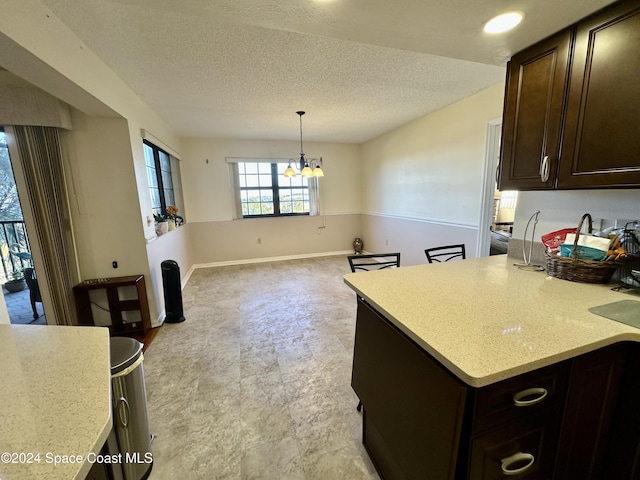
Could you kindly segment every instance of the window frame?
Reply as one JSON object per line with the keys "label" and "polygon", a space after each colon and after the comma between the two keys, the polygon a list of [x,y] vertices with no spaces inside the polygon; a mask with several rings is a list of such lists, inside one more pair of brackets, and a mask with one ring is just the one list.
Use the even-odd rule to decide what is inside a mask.
{"label": "window frame", "polygon": [[[176,192],[174,184],[173,173],[171,166],[171,155],[165,150],[146,139],[143,139],[143,144],[150,147],[153,153],[154,165],[154,173],[157,185],[158,194],[160,202],[160,207],[153,206],[154,198],[152,191],[155,187],[149,182],[150,168],[147,162],[145,153],[145,165],[147,172],[149,186],[149,190],[152,202],[152,210],[154,214],[163,215],[169,205],[175,205],[176,199]],[[162,163],[160,157],[160,152],[167,156],[168,170],[162,168]],[[171,185],[170,187],[165,187],[165,180],[163,177],[163,172],[168,175]],[[167,202],[167,191],[171,191],[172,202]]]}
{"label": "window frame", "polygon": [[[311,195],[309,182],[307,178],[301,177],[303,181],[303,186],[293,186],[289,179],[289,185],[280,185],[286,177],[281,174],[284,172],[278,172],[278,166],[285,162],[261,161],[252,161],[248,159],[244,161],[237,162],[238,168],[235,174],[238,182],[238,194],[240,197],[240,212],[242,212],[242,196],[243,192],[250,191],[271,190],[273,202],[273,213],[247,214],[242,213],[242,219],[257,218],[290,217],[309,216],[311,211]],[[240,172],[239,164],[243,164],[246,169],[246,164],[266,164],[270,166],[271,182],[271,186],[267,187],[260,186],[242,187],[240,184],[240,177],[248,174]],[[304,212],[288,212],[282,213],[281,208],[280,195],[281,191],[291,191],[305,189],[307,200],[303,200],[303,205],[307,202],[308,210]]]}

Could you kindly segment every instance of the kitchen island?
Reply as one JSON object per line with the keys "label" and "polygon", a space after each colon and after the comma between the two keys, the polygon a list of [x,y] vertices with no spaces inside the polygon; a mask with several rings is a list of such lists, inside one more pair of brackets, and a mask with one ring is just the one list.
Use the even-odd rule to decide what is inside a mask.
{"label": "kitchen island", "polygon": [[611,441],[624,441],[625,447],[634,455],[637,439],[626,436],[626,429],[638,420],[624,402],[638,389],[633,380],[640,330],[589,312],[588,308],[637,297],[611,290],[612,285],[594,285],[570,282],[513,267],[514,260],[505,255],[440,264],[433,264],[346,275],[345,280],[359,298],[352,384],[363,403],[363,441],[383,478],[497,478],[514,472],[524,478],[599,478],[610,459],[618,463],[619,472],[625,471],[624,459],[612,458]]}
{"label": "kitchen island", "polygon": [[108,329],[97,327],[14,325],[0,325],[0,403],[2,407],[0,426],[0,479],[5,480],[42,479],[84,479],[92,466],[93,454],[99,454],[112,428],[111,411],[111,379]]}

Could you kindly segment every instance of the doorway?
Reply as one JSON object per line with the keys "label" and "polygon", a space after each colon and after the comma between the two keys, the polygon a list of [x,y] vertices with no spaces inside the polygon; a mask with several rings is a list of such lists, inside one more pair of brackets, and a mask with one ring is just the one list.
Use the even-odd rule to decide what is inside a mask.
{"label": "doorway", "polygon": [[5,130],[0,125],[0,283],[2,287],[4,309],[0,307],[0,323],[45,325],[46,321],[31,252],[31,248],[28,237],[13,171]]}
{"label": "doorway", "polygon": [[478,236],[478,256],[484,256],[506,254],[508,250],[508,244],[512,234],[518,195],[518,191],[498,191],[497,185],[499,165],[502,119],[495,119],[488,122],[484,166],[484,178],[482,191],[481,214]]}

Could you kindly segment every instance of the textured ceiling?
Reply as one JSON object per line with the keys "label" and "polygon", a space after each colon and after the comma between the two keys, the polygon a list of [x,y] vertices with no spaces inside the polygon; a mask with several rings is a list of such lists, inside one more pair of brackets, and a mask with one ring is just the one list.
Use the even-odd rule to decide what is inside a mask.
{"label": "textured ceiling", "polygon": [[[293,140],[299,138],[297,110],[304,110],[304,140],[360,143],[504,80],[504,64],[511,54],[612,2],[606,0],[419,0],[178,0],[41,0],[140,97],[182,136]],[[488,36],[480,31],[485,20],[507,9],[525,11],[525,20],[517,30],[502,36]]]}

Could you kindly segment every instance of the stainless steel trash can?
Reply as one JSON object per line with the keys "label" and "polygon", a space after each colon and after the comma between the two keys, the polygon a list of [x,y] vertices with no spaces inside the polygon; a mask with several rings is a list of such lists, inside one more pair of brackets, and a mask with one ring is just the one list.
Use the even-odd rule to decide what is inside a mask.
{"label": "stainless steel trash can", "polygon": [[110,341],[111,363],[111,376],[114,425],[119,450],[121,454],[123,475],[126,480],[137,480],[146,479],[150,474],[153,462],[151,450],[151,437],[149,429],[143,363],[142,344],[133,338],[123,337],[111,337]]}

